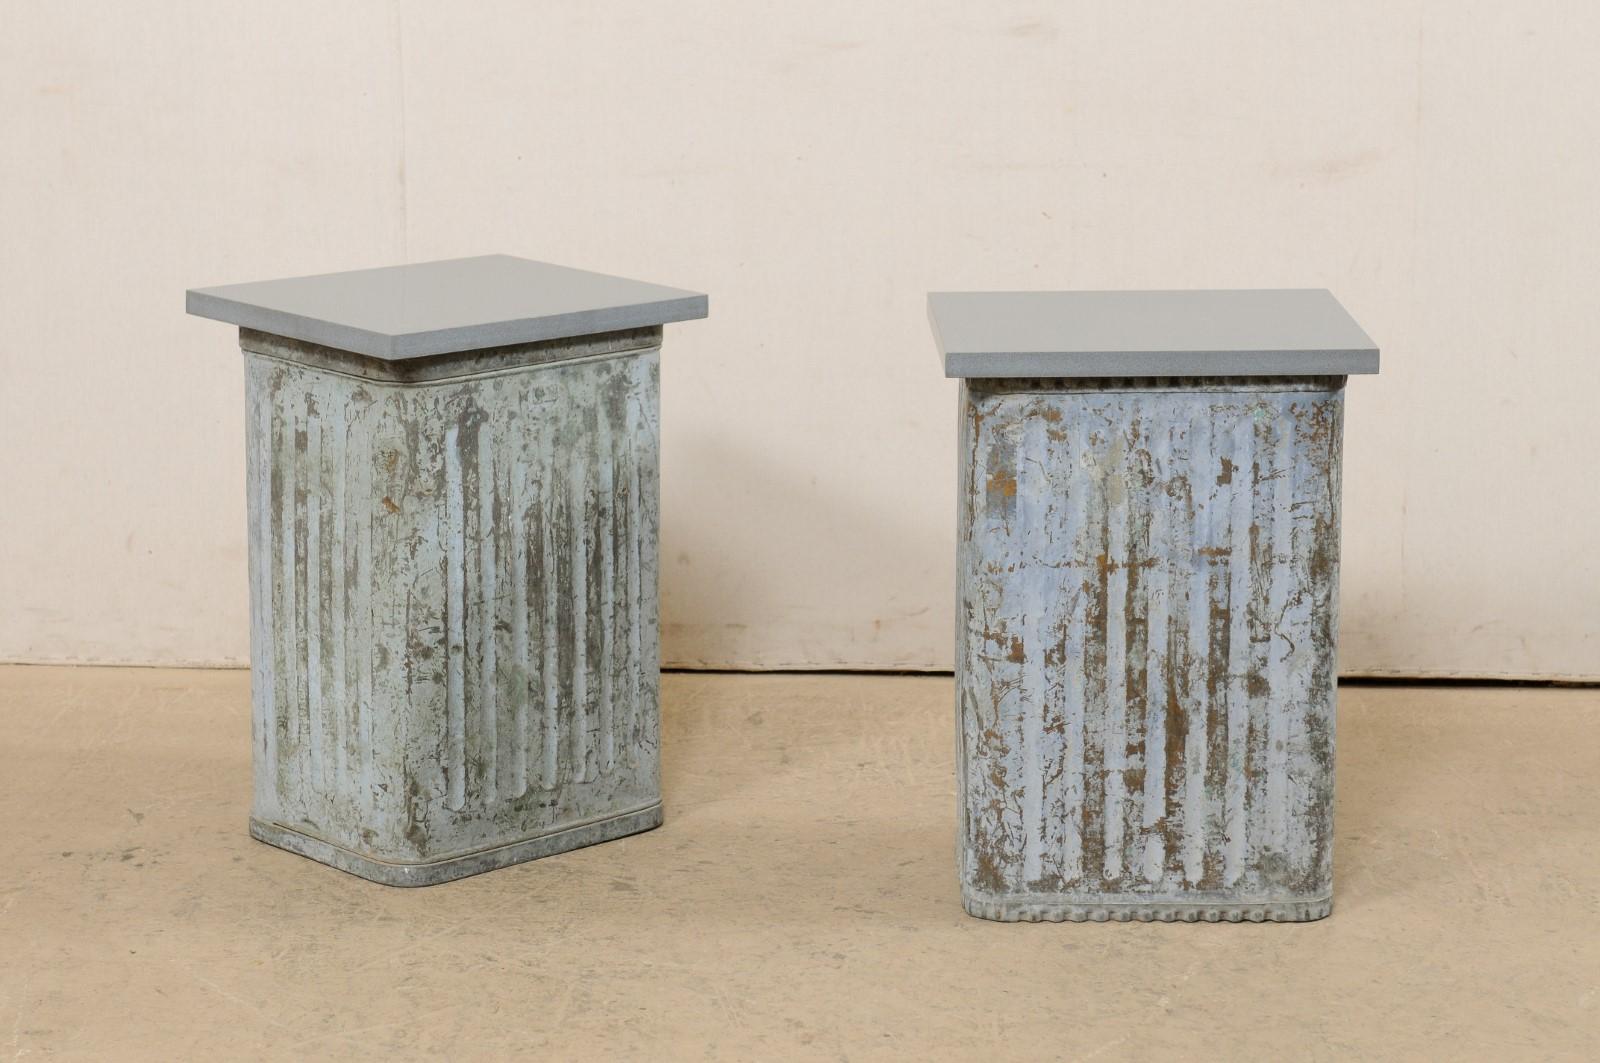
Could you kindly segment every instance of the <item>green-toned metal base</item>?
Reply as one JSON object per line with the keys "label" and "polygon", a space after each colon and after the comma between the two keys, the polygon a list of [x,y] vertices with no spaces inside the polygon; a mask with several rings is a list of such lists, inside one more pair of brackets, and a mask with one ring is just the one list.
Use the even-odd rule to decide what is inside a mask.
{"label": "green-toned metal base", "polygon": [[251,818],[250,835],[258,840],[317,861],[365,879],[389,886],[410,887],[434,885],[654,829],[663,823],[662,805],[658,802],[646,807],[500,846],[425,863],[394,863],[371,858],[285,826]]}
{"label": "green-toned metal base", "polygon": [[981,918],[1010,922],[1130,922],[1305,922],[1323,919],[1331,913],[1332,896],[1256,901],[1242,901],[1226,898],[1183,900],[1165,900],[1127,896],[1100,899],[1032,896],[987,897],[963,890],[963,908],[970,914]]}

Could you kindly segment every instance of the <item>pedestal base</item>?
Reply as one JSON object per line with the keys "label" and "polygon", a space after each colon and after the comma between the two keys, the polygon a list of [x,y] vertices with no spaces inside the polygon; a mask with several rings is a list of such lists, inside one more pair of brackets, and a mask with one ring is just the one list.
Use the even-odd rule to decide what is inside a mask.
{"label": "pedestal base", "polygon": [[1342,378],[971,380],[964,383],[957,663],[962,882],[969,912],[997,919],[1303,920],[1325,916],[1332,882],[1340,442]]}
{"label": "pedestal base", "polygon": [[379,882],[416,885],[453,878],[641,829],[625,818],[659,804],[657,517],[659,329],[422,358],[398,371],[347,352],[246,332],[251,551],[253,737],[257,836]]}
{"label": "pedestal base", "polygon": [[654,829],[663,823],[663,806],[658,802],[649,806],[500,846],[421,863],[395,863],[374,859],[284,826],[251,818],[249,828],[252,838],[375,882],[390,886],[413,887],[434,885]]}

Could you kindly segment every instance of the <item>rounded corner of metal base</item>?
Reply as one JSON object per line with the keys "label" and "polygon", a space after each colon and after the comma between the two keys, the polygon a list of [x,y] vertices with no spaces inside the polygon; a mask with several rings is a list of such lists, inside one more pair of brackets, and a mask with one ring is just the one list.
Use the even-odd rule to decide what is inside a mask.
{"label": "rounded corner of metal base", "polygon": [[382,885],[398,887],[419,887],[436,885],[652,830],[662,825],[664,818],[663,804],[658,801],[646,807],[491,848],[425,862],[391,862],[367,856],[282,825],[250,817],[249,834],[257,840]]}
{"label": "rounded corner of metal base", "polygon": [[962,905],[967,914],[982,919],[1003,922],[1251,922],[1299,923],[1321,920],[1332,914],[1332,897],[1236,902],[1204,899],[1194,900],[1111,901],[1101,902],[1085,899],[1063,899],[1023,895],[1011,897],[986,895],[964,888],[962,892]]}

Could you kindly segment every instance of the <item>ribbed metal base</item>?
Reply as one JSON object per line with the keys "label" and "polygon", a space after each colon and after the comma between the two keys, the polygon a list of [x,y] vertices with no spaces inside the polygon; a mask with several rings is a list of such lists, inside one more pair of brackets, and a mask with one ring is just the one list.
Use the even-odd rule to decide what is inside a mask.
{"label": "ribbed metal base", "polygon": [[654,829],[663,823],[662,805],[658,802],[647,807],[500,846],[426,863],[395,863],[374,859],[284,826],[251,818],[250,835],[258,840],[317,861],[368,880],[390,886],[413,887],[438,884]]}
{"label": "ribbed metal base", "polygon": [[1222,900],[1164,901],[1157,899],[1100,900],[1032,897],[1000,898],[984,897],[963,892],[963,907],[971,915],[987,919],[1010,922],[1103,922],[1107,921],[1176,922],[1304,922],[1322,919],[1331,913],[1332,897],[1243,902]]}

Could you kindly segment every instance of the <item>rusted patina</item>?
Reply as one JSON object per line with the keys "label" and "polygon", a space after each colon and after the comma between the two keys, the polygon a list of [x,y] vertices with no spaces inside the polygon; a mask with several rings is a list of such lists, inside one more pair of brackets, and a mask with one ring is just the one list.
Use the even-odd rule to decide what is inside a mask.
{"label": "rusted patina", "polygon": [[967,379],[962,385],[957,676],[959,729],[960,871],[965,906],[973,914],[1000,919],[1312,919],[1328,914],[1331,890],[1342,377]]}
{"label": "rusted patina", "polygon": [[391,363],[245,329],[252,607],[255,792],[251,831],[258,837],[379,881],[411,886],[441,881],[656,826],[661,820],[658,756],[657,524],[659,327]]}

